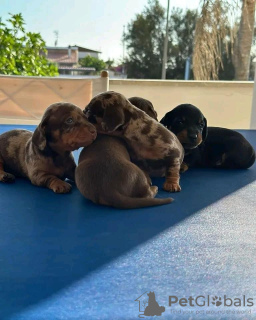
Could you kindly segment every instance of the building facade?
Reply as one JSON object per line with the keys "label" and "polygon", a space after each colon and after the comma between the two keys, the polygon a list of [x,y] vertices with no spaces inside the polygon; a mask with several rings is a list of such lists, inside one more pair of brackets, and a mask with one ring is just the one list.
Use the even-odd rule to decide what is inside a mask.
{"label": "building facade", "polygon": [[46,58],[51,62],[57,64],[59,73],[61,75],[88,75],[92,74],[95,70],[94,68],[79,67],[79,59],[83,58],[89,55],[93,57],[99,58],[100,51],[90,49],[74,45],[76,46],[60,47],[46,47],[47,51]]}

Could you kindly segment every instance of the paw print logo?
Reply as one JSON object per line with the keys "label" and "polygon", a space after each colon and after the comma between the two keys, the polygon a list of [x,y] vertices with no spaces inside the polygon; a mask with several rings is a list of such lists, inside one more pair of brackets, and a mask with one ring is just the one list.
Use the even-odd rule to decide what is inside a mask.
{"label": "paw print logo", "polygon": [[212,304],[217,306],[217,307],[221,305],[222,304],[221,297],[218,297],[216,296],[212,298]]}

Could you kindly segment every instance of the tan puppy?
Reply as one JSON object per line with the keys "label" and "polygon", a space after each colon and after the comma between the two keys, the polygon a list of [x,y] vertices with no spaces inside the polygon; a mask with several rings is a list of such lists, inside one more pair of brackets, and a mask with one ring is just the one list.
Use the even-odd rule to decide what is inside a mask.
{"label": "tan puppy", "polygon": [[141,110],[132,105],[122,94],[111,91],[102,93],[93,98],[87,106],[84,111],[90,122],[95,124],[98,132],[121,137],[126,141],[131,150],[132,161],[139,162],[145,160],[153,162],[160,162],[165,172],[160,172],[167,177],[164,186],[164,190],[172,192],[176,192],[181,190],[179,183],[179,171],[184,155],[184,151],[177,137],[162,125]]}
{"label": "tan puppy", "polygon": [[65,177],[74,180],[75,163],[71,151],[83,146],[87,146],[93,142],[97,134],[95,128],[86,118],[81,109],[74,105],[69,103],[55,103],[48,107],[39,125],[36,129],[34,133],[26,130],[12,130],[0,135],[0,181],[5,182],[10,182],[14,181],[15,175],[28,178],[34,185],[46,187],[57,193],[65,193],[70,191],[71,185],[64,181]]}
{"label": "tan puppy", "polygon": [[83,149],[79,158],[79,163],[75,173],[75,180],[78,188],[85,198],[90,199],[94,203],[123,209],[145,207],[166,204],[172,202],[172,198],[160,199],[154,199],[158,189],[156,186],[151,186],[150,178],[138,167],[130,161],[130,157],[125,144],[123,140],[118,138],[104,135],[100,135],[93,144]]}

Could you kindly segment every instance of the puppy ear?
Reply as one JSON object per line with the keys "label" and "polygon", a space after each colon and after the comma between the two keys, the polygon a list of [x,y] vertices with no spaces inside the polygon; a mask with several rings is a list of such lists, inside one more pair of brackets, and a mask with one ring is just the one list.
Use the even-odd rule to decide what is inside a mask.
{"label": "puppy ear", "polygon": [[165,127],[166,125],[167,119],[166,118],[166,114],[160,121],[160,123],[164,125]]}
{"label": "puppy ear", "polygon": [[102,121],[101,125],[104,131],[111,132],[115,131],[117,128],[124,124],[125,120],[124,112],[123,112],[122,108],[117,107],[113,105],[108,105],[105,110]]}
{"label": "puppy ear", "polygon": [[165,116],[161,119],[160,123],[162,124],[170,130],[171,128],[171,124],[174,117],[174,113],[173,111],[169,111],[169,112],[165,114]]}
{"label": "puppy ear", "polygon": [[206,140],[208,133],[207,120],[208,119],[204,118],[204,125],[205,123],[204,128],[202,134],[202,140],[205,141],[205,138]]}
{"label": "puppy ear", "polygon": [[32,136],[32,143],[36,145],[39,149],[39,150],[43,151],[45,149],[47,140],[46,139],[46,134],[45,130],[48,118],[50,117],[48,116],[43,116],[43,117],[40,123],[34,132]]}

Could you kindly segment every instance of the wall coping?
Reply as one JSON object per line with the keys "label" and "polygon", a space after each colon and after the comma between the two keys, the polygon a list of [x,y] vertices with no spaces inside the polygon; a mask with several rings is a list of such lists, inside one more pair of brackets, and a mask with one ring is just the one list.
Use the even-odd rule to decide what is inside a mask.
{"label": "wall coping", "polygon": [[98,76],[94,78],[90,78],[80,77],[78,76],[73,78],[73,77],[57,77],[36,76],[29,76],[11,75],[6,75],[0,74],[0,78],[12,79],[27,80],[51,80],[55,81],[60,80],[71,81],[69,80],[79,81],[83,80],[85,81],[89,81],[102,78],[99,76]]}
{"label": "wall coping", "polygon": [[184,80],[162,80],[140,79],[121,79],[123,80],[117,79],[110,79],[109,81],[110,85],[136,85],[136,86],[140,85],[145,86],[143,85],[150,86],[182,86],[182,85],[186,86],[195,87],[241,87],[253,87],[254,82],[252,81],[204,81],[192,80],[188,81]]}

